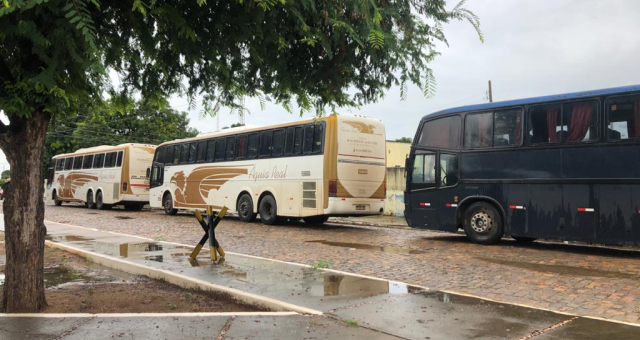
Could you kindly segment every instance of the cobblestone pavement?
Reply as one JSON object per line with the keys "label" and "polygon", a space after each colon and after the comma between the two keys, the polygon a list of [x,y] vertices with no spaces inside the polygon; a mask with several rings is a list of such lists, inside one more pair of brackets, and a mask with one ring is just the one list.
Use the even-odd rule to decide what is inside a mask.
{"label": "cobblestone pavement", "polygon": [[[215,230],[221,245],[228,251],[312,265],[320,260],[331,261],[331,268],[424,286],[435,289],[471,294],[503,302],[522,304],[559,311],[636,323],[640,323],[640,249],[620,250],[582,246],[542,243],[521,245],[507,239],[494,246],[482,246],[469,243],[464,236],[407,229],[336,225],[312,226],[300,222],[277,226],[265,226],[259,223],[245,223],[228,216]],[[202,230],[191,215],[166,216],[160,211],[131,212],[122,210],[99,211],[68,205],[58,207],[48,204],[45,211],[47,220],[195,245],[202,235]]]}

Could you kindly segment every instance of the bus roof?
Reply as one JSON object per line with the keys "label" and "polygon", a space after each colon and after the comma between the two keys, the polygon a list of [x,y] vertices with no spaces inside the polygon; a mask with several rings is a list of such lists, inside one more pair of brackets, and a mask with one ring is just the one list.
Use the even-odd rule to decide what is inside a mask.
{"label": "bus roof", "polygon": [[92,147],[79,149],[72,153],[61,154],[53,156],[53,159],[64,157],[75,156],[83,154],[112,151],[116,150],[120,150],[128,146],[141,147],[147,147],[156,148],[156,146],[151,144],[131,143],[125,143],[119,145],[113,146],[107,145],[103,145]]}
{"label": "bus roof", "polygon": [[616,87],[611,88],[570,93],[529,98],[498,102],[470,105],[447,109],[426,115],[422,119],[429,119],[450,114],[465,112],[470,111],[475,111],[498,108],[534,104],[548,102],[567,100],[598,96],[610,95],[636,91],[640,91],[640,85],[632,85],[628,86]]}

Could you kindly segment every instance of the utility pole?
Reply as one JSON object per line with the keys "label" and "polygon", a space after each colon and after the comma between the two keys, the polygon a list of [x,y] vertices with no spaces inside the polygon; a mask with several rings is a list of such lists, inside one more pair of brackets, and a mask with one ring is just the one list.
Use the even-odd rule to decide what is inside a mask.
{"label": "utility pole", "polygon": [[488,94],[489,102],[493,102],[492,91],[492,84],[490,79],[488,82]]}

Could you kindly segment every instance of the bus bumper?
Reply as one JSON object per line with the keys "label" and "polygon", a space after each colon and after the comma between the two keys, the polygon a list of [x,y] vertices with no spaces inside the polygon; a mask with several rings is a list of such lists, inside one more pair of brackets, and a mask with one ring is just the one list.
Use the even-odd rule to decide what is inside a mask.
{"label": "bus bumper", "polygon": [[385,204],[385,199],[357,198],[349,198],[329,197],[328,208],[323,211],[325,215],[353,216],[372,215],[382,215]]}

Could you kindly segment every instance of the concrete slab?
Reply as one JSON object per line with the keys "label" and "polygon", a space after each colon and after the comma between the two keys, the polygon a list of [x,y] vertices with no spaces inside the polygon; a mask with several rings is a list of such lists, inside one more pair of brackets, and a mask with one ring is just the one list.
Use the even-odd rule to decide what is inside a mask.
{"label": "concrete slab", "polygon": [[601,340],[605,339],[628,340],[636,340],[640,339],[640,327],[621,324],[613,324],[609,322],[584,318],[579,318],[562,326],[548,331],[535,337],[535,340]]}
{"label": "concrete slab", "polygon": [[360,325],[409,339],[517,339],[538,329],[542,329],[570,318],[566,316],[554,313],[510,305],[496,303],[438,292],[396,297],[388,301],[339,310],[334,313],[344,320],[355,320]]}
{"label": "concrete slab", "polygon": [[6,318],[0,317],[0,339],[13,340],[49,340],[54,339],[80,325],[88,319],[78,318]]}
{"label": "concrete slab", "polygon": [[114,318],[95,318],[82,324],[82,325],[65,337],[64,340],[84,340],[89,339],[96,340],[119,339],[123,340],[148,339],[182,340],[187,339],[216,339],[226,323],[231,318],[227,316],[193,317],[177,317],[136,317]]}
{"label": "concrete slab", "polygon": [[326,317],[318,316],[299,316],[301,315],[284,318],[272,317],[267,316],[251,317],[237,317],[232,323],[224,338],[226,340],[292,340],[315,339],[356,339],[379,340],[392,340],[400,338],[360,327],[348,326],[344,322]]}

